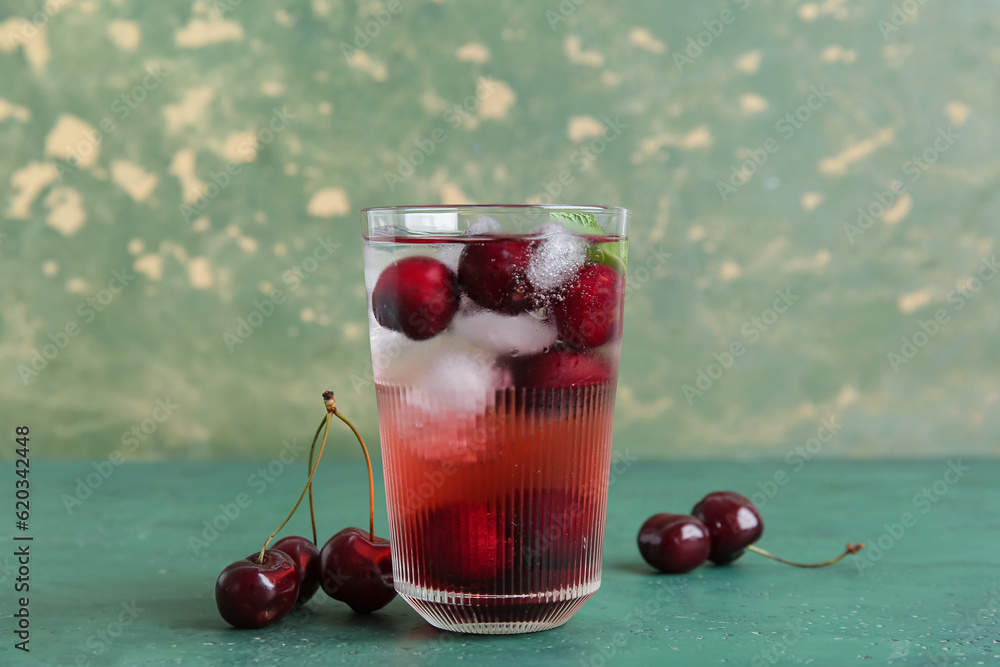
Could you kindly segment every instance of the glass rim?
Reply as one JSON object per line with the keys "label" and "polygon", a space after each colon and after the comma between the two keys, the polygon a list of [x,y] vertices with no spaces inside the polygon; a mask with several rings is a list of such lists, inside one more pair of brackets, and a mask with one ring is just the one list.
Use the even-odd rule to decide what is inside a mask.
{"label": "glass rim", "polygon": [[589,211],[596,211],[614,215],[629,214],[630,210],[626,207],[605,205],[551,204],[472,204],[464,205],[443,204],[439,205],[406,205],[369,207],[361,209],[360,213],[365,214],[375,212],[415,212],[426,211],[441,212],[477,210],[518,209]]}

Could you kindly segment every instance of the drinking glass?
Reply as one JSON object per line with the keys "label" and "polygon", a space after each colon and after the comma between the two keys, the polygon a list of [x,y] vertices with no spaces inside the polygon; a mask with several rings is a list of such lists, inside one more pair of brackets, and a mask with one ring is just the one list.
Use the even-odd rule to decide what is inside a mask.
{"label": "drinking glass", "polygon": [[539,631],[562,625],[600,587],[614,404],[622,329],[628,210],[616,207],[535,205],[523,206],[474,206],[373,207],[360,212],[373,365],[396,591],[429,623],[443,629],[468,633],[507,634]]}

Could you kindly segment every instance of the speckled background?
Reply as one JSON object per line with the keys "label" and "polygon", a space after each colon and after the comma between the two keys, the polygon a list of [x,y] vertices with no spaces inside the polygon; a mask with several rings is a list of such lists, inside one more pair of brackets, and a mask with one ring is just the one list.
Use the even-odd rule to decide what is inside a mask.
{"label": "speckled background", "polygon": [[[1000,95],[1000,3],[983,0],[632,2],[352,2],[317,0],[311,2],[2,0],[0,9],[0,410],[4,424],[31,423],[35,456],[106,457],[116,449],[129,459],[275,455],[284,441],[308,439],[322,414],[320,390],[334,388],[342,409],[376,440],[374,389],[364,378],[370,364],[356,211],[365,206],[420,203],[557,201],[624,205],[634,210],[625,344],[616,421],[616,444],[636,456],[731,457],[804,451],[811,456],[912,456],[949,452],[1000,453],[1000,316],[995,241],[1000,225]],[[349,434],[338,434],[333,452],[355,456]]]}

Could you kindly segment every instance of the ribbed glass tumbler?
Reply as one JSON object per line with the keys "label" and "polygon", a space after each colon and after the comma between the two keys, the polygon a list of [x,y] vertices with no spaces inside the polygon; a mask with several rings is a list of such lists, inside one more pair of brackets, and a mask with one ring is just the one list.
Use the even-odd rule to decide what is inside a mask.
{"label": "ribbed glass tumbler", "polygon": [[430,623],[445,630],[491,634],[535,632],[562,625],[600,586],[614,404],[622,330],[628,211],[620,208],[581,206],[380,207],[361,212],[372,355],[392,547],[394,583],[401,596]]}

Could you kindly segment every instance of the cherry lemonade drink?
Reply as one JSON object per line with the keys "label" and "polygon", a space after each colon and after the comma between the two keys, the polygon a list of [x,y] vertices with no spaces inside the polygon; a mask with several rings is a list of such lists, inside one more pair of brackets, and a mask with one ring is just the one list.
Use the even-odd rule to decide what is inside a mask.
{"label": "cherry lemonade drink", "polygon": [[431,625],[450,630],[479,633],[520,633],[547,629],[563,624],[599,586],[615,392],[622,327],[627,210],[618,208],[534,206],[514,207],[475,206],[366,209],[362,214],[371,342],[396,589]]}

